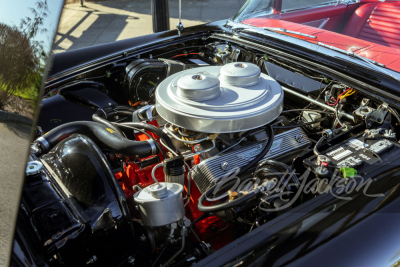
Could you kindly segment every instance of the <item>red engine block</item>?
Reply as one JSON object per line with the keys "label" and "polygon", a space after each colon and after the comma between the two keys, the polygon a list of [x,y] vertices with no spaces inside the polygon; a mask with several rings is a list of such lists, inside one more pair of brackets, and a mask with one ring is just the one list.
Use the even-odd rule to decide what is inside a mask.
{"label": "red engine block", "polygon": [[[213,249],[219,249],[232,241],[231,226],[216,216],[211,216],[197,222],[194,230],[201,240],[211,244]],[[141,168],[137,163],[127,160],[122,171],[115,174],[128,200],[137,192],[132,188],[136,185],[140,185],[142,187],[146,187],[154,183],[151,174],[153,168],[156,164],[151,165]],[[203,214],[197,208],[197,201],[201,194],[195,184],[192,181],[190,200],[186,208],[186,217],[193,221]],[[163,168],[158,168],[154,174],[159,182],[165,182]],[[142,133],[136,134],[136,140],[147,140],[149,137]],[[199,163],[199,159],[197,156],[192,163],[188,165]],[[154,138],[159,142],[159,137],[152,133],[148,132]],[[149,123],[158,127],[156,120]],[[161,153],[158,156],[162,162],[163,158]],[[193,236],[192,238],[193,242],[199,241]],[[185,185],[185,194],[187,191],[187,185]]]}

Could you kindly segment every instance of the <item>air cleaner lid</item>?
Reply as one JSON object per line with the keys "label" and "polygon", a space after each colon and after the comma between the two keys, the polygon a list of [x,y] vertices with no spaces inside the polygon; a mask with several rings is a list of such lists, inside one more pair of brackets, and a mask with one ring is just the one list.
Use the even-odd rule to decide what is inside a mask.
{"label": "air cleaner lid", "polygon": [[236,62],[221,67],[210,66],[182,71],[166,78],[158,87],[156,91],[156,108],[160,116],[170,123],[192,131],[215,133],[237,132],[256,128],[271,122],[281,114],[283,102],[283,92],[279,83],[267,75],[262,73],[255,64]]}
{"label": "air cleaner lid", "polygon": [[220,95],[221,91],[220,90],[220,82],[218,78],[214,76],[198,74],[192,75],[186,75],[180,78],[177,83],[178,88],[177,92],[179,96],[196,101],[203,101],[207,100],[212,99]]}
{"label": "air cleaner lid", "polygon": [[259,67],[253,64],[249,63],[244,63],[238,62],[236,63],[231,63],[226,65],[222,67],[220,73],[221,77],[221,81],[231,85],[237,86],[246,87],[252,86],[258,84],[260,81],[260,77],[261,71]]}

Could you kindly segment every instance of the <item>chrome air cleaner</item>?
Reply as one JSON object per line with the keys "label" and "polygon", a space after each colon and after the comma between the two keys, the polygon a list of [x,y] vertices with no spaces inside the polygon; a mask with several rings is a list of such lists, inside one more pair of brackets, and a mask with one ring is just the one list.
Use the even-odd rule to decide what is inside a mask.
{"label": "chrome air cleaner", "polygon": [[156,108],[160,116],[170,123],[186,129],[198,132],[218,133],[239,132],[259,127],[272,121],[280,115],[283,107],[283,91],[278,82],[260,71],[259,67],[251,63],[237,62],[221,66],[204,67],[182,71],[166,78],[158,87],[156,91]]}

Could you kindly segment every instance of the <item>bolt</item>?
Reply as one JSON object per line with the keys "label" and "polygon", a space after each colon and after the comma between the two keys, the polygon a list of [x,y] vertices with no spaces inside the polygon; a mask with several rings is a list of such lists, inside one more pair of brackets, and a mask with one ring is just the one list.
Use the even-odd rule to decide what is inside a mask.
{"label": "bolt", "polygon": [[301,142],[303,139],[303,135],[299,134],[295,136],[295,138],[297,142]]}
{"label": "bolt", "polygon": [[221,163],[221,169],[225,171],[226,170],[229,168],[229,163],[228,162],[225,162]]}
{"label": "bolt", "polygon": [[131,256],[129,256],[127,260],[128,263],[134,265],[135,261],[135,258]]}
{"label": "bolt", "polygon": [[140,239],[142,242],[146,242],[146,240],[147,240],[145,235],[143,233],[140,237]]}
{"label": "bolt", "polygon": [[87,265],[92,264],[97,261],[97,257],[94,255],[93,254],[92,258],[89,259],[86,263]]}

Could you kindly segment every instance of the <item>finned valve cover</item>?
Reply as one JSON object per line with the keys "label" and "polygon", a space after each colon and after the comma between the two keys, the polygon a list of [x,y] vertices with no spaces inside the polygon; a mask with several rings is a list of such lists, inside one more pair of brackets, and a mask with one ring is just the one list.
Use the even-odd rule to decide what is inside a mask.
{"label": "finned valve cover", "polygon": [[170,123],[192,131],[212,133],[221,133],[238,132],[256,128],[271,122],[280,115],[283,107],[283,91],[279,83],[267,75],[262,73],[259,67],[253,64],[236,62],[221,66],[210,66],[182,71],[168,77],[159,85],[156,91],[156,108],[160,116]]}

